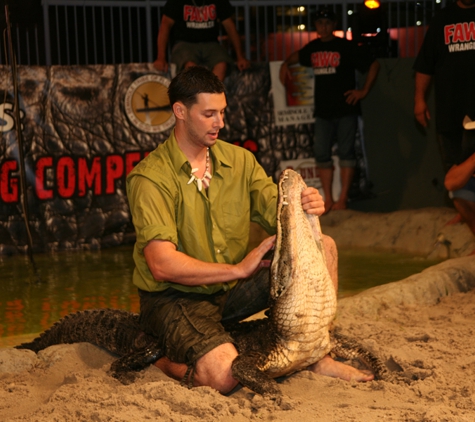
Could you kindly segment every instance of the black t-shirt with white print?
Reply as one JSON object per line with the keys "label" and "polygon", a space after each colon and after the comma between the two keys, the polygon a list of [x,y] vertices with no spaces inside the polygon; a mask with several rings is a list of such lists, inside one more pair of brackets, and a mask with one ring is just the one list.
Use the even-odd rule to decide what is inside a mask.
{"label": "black t-shirt with white print", "polygon": [[311,41],[299,51],[299,63],[303,66],[313,67],[315,84],[314,95],[314,112],[315,116],[328,119],[342,117],[348,115],[361,113],[359,102],[355,105],[347,104],[343,93],[356,88],[356,69],[365,74],[374,60],[367,48],[360,47],[354,42],[341,38],[335,37],[332,41],[323,42],[319,39]]}
{"label": "black t-shirt with white print", "polygon": [[219,35],[219,23],[234,15],[234,10],[228,0],[168,0],[163,9],[163,13],[175,21],[173,28],[173,42],[182,41],[195,43],[204,42],[216,42]]}
{"label": "black t-shirt with white print", "polygon": [[438,12],[431,22],[420,51],[414,64],[414,70],[424,74],[433,75],[436,101],[436,122],[437,130],[441,132],[450,132],[457,129],[461,130],[464,116],[468,114],[473,116],[475,112],[475,8],[460,8],[455,3]]}

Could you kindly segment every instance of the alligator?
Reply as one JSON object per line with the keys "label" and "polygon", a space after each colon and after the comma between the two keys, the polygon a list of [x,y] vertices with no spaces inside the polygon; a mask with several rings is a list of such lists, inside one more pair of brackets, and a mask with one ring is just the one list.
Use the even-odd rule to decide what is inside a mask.
{"label": "alligator", "polygon": [[[275,378],[299,371],[320,360],[328,353],[347,359],[358,359],[372,370],[377,380],[387,378],[389,372],[381,360],[351,340],[333,332],[330,337],[330,326],[336,311],[336,292],[327,268],[319,217],[305,213],[301,204],[301,193],[307,186],[299,174],[287,168],[282,174],[278,184],[279,196],[277,208],[277,233],[273,259],[270,267],[271,287],[271,302],[265,318],[242,322],[225,328],[230,332],[239,353],[232,365],[233,376],[243,385],[264,396],[279,400],[282,394]],[[29,349],[37,352],[54,344],[88,342],[103,348],[120,357],[111,364],[110,374],[126,385],[134,380],[136,372],[142,370],[164,356],[156,338],[143,332],[138,322],[138,314],[115,309],[96,309],[81,311],[67,315],[31,342],[18,345],[17,349]]]}

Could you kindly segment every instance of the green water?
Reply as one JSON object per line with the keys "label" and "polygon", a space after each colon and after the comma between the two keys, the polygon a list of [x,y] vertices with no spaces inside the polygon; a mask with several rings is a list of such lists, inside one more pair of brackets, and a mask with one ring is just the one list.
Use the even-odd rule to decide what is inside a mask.
{"label": "green water", "polygon": [[[0,347],[10,346],[21,342],[44,330],[68,313],[84,309],[108,307],[139,312],[139,302],[135,287],[131,281],[133,269],[132,245],[98,251],[68,252],[53,254],[35,255],[35,261],[39,272],[40,280],[39,284],[26,255],[17,255],[10,257],[0,256]],[[437,262],[400,254],[387,254],[364,251],[344,251],[339,251],[339,297],[349,296],[371,287],[402,279],[408,276],[419,272]]]}
{"label": "green water", "polygon": [[376,252],[365,250],[339,250],[339,286],[338,297],[340,298],[353,295],[369,288],[395,281],[401,280],[411,275],[416,274],[429,267],[438,264],[442,260],[431,259],[431,260],[412,255],[397,253],[392,253]]}

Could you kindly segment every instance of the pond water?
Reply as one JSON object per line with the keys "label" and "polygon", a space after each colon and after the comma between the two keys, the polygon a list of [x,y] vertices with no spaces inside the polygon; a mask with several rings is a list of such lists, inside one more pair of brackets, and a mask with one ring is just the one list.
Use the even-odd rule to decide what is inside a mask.
{"label": "pond water", "polygon": [[[71,312],[86,309],[108,307],[139,312],[139,301],[135,286],[131,282],[134,264],[132,258],[132,244],[98,251],[68,252],[34,255],[40,278],[39,284],[27,257],[23,255],[8,256],[0,256],[0,347],[11,346],[30,339],[36,334],[46,329],[63,316]],[[402,279],[418,272],[438,262],[402,254],[393,254],[356,250],[340,250],[339,255],[339,297],[350,296],[371,287]]]}

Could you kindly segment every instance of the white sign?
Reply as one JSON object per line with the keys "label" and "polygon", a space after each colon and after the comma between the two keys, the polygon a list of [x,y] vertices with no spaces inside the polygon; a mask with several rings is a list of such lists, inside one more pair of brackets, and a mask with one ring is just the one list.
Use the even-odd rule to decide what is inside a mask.
{"label": "white sign", "polygon": [[314,123],[313,109],[314,111],[314,76],[311,67],[295,66],[289,67],[293,77],[284,86],[279,79],[279,74],[282,61],[269,62],[273,97],[274,103],[274,113],[276,126],[284,126],[296,124]]}

